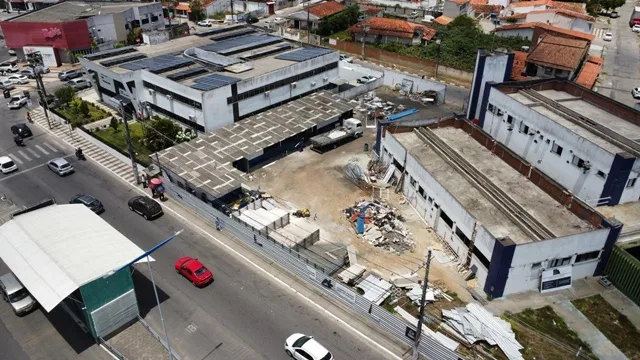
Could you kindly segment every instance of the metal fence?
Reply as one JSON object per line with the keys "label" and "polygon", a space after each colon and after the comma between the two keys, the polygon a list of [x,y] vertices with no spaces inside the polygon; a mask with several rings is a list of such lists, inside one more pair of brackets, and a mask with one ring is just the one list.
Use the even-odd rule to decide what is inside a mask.
{"label": "metal fence", "polygon": [[[236,238],[255,250],[264,254],[269,258],[329,296],[339,301],[367,319],[375,325],[409,345],[413,343],[407,336],[408,329],[415,331],[416,327],[385,309],[371,302],[345,285],[332,278],[323,267],[317,265],[312,261],[294,250],[288,248],[237,222],[233,219],[200,200],[172,183],[167,183],[167,189],[169,194],[182,203],[190,207],[203,217],[214,223],[219,219],[221,223],[221,230],[231,234]],[[453,360],[462,359],[460,355],[444,346],[434,338],[423,332],[419,352],[429,359],[440,360]]]}

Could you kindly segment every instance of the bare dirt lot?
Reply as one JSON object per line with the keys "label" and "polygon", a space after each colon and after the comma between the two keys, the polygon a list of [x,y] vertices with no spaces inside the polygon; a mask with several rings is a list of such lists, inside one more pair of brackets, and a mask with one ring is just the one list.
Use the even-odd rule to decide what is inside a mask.
{"label": "bare dirt lot", "polygon": [[[350,162],[356,163],[365,170],[370,159],[370,151],[363,151],[366,142],[371,150],[375,141],[375,129],[366,129],[364,136],[323,154],[319,154],[308,149],[290,155],[254,172],[253,186],[258,186],[272,196],[282,205],[292,210],[308,208],[320,229],[320,240],[345,245],[353,244],[358,252],[358,262],[366,266],[368,271],[376,269],[387,279],[393,274],[402,275],[417,271],[422,277],[424,273],[424,261],[429,248],[440,249],[440,245],[435,234],[408,204],[400,204],[403,195],[394,193],[392,188],[389,192],[388,203],[399,210],[416,246],[413,252],[407,251],[400,255],[372,245],[365,239],[356,235],[354,228],[345,217],[342,211],[359,200],[370,199],[372,194],[367,193],[348,180],[343,173],[343,167]],[[471,297],[465,289],[466,284],[451,263],[442,265],[435,259],[431,261],[430,282],[438,281],[446,285],[445,290],[457,293],[462,301],[468,302]]]}

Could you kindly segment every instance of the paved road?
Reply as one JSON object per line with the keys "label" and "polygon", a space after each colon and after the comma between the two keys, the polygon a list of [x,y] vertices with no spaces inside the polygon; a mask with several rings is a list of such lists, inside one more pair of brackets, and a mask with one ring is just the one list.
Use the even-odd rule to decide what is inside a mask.
{"label": "paved road", "polygon": [[630,93],[633,88],[640,87],[640,50],[639,46],[638,35],[632,32],[628,24],[628,18],[634,6],[635,1],[627,1],[625,5],[617,10],[622,16],[616,19],[611,19],[610,31],[614,34],[614,38],[612,42],[605,42],[598,38],[594,42],[599,45],[604,44],[605,50],[602,80],[598,90],[601,93],[627,105],[634,107],[639,102],[633,98]]}
{"label": "paved road", "polygon": [[[154,274],[161,291],[164,315],[172,343],[184,359],[286,359],[283,350],[284,339],[293,332],[311,333],[329,348],[338,359],[386,359],[389,355],[381,355],[362,339],[350,334],[342,325],[332,320],[300,298],[229,254],[225,250],[194,232],[179,220],[168,214],[152,222],[146,221],[127,210],[126,201],[136,193],[92,162],[79,163],[72,157],[68,157],[78,172],[62,179],[41,165],[47,157],[71,154],[73,150],[64,148],[48,135],[34,126],[35,138],[28,142],[27,149],[36,149],[36,145],[46,149],[45,142],[60,151],[23,163],[20,171],[12,175],[0,177],[0,193],[5,193],[19,205],[32,205],[46,198],[54,198],[60,203],[65,203],[75,193],[88,192],[103,201],[106,209],[103,218],[142,248],[149,248],[179,229],[186,228],[185,233],[155,254]],[[195,256],[215,270],[216,282],[204,289],[195,288],[172,269],[174,261],[184,255]],[[157,308],[153,307],[153,296],[145,276],[135,276],[142,313],[157,331],[161,331]],[[15,152],[10,135],[3,131],[0,140],[0,153]],[[0,100],[0,116],[12,118],[21,112],[9,113],[4,102]],[[6,324],[5,317],[14,315],[6,313],[0,316]],[[140,272],[146,275],[146,267],[142,265]],[[40,357],[27,352],[32,359]],[[28,321],[32,314],[23,319]],[[41,347],[42,352],[49,347]],[[39,332],[37,327],[31,331]]]}

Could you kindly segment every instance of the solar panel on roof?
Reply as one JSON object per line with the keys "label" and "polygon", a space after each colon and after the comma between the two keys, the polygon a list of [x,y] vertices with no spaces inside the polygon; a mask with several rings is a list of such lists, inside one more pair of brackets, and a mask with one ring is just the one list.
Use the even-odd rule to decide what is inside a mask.
{"label": "solar panel on roof", "polygon": [[100,62],[101,66],[109,67],[121,64],[135,60],[137,60],[142,59],[147,57],[145,54],[137,53],[134,54],[122,57],[111,59]]}
{"label": "solar panel on roof", "polygon": [[250,34],[256,32],[256,30],[252,29],[245,29],[234,32],[225,33],[210,37],[211,40],[216,41],[221,41]]}
{"label": "solar panel on roof", "polygon": [[168,55],[162,55],[155,57],[141,60],[121,65],[120,67],[125,69],[132,70],[147,69],[151,72],[156,74],[177,69],[194,63],[193,61],[185,58]]}
{"label": "solar panel on roof", "polygon": [[277,56],[276,59],[294,61],[299,62],[304,61],[324,55],[334,52],[335,51],[331,49],[321,48],[305,48],[299,50]]}
{"label": "solar panel on roof", "polygon": [[105,58],[124,54],[137,51],[134,46],[125,47],[97,52],[90,54],[84,55],[84,58],[91,61],[97,60]]}
{"label": "solar panel on roof", "polygon": [[255,52],[241,57],[240,58],[246,61],[252,60],[270,55],[291,49],[292,45],[288,44],[283,44],[273,48],[269,49]]}
{"label": "solar panel on roof", "polygon": [[197,68],[190,69],[183,71],[182,71],[172,74],[167,75],[167,78],[171,80],[176,81],[182,80],[187,78],[207,72],[206,68],[199,67]]}
{"label": "solar panel on roof", "polygon": [[192,85],[192,88],[200,90],[207,91],[215,89],[231,84],[238,82],[240,79],[232,77],[222,75],[218,74],[213,74],[195,80],[196,84]]}
{"label": "solar panel on roof", "polygon": [[238,29],[244,27],[244,25],[240,24],[238,25],[234,25],[230,26],[220,27],[208,30],[201,31],[195,33],[196,36],[203,37],[211,35],[230,31]]}
{"label": "solar panel on roof", "polygon": [[230,39],[199,47],[201,50],[216,52],[225,55],[229,55],[274,43],[281,42],[282,38],[265,35],[249,35],[236,38]]}

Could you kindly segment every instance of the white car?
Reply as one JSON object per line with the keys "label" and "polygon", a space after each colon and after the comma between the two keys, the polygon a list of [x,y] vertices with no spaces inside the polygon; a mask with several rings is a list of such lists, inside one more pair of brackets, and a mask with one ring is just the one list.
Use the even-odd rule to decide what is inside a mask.
{"label": "white car", "polygon": [[17,55],[15,50],[11,49],[9,49],[8,52],[8,54],[12,56],[16,56]]}
{"label": "white car", "polygon": [[198,22],[197,25],[206,27],[210,27],[214,24],[213,23],[212,21],[207,19],[208,20],[203,20]]}
{"label": "white car", "polygon": [[611,32],[607,32],[607,34],[606,32],[603,38],[604,41],[612,41],[613,38],[613,34]]}
{"label": "white car", "polygon": [[634,26],[633,24],[632,30],[633,32],[640,33],[640,24],[635,24]]}
{"label": "white car", "polygon": [[353,58],[347,55],[341,54],[339,60],[342,61],[349,63],[353,63]]}
{"label": "white car", "polygon": [[19,109],[26,105],[27,103],[28,98],[24,95],[16,95],[12,96],[10,101],[8,105],[9,109]]}
{"label": "white car", "polygon": [[631,92],[632,95],[634,99],[640,99],[640,88],[634,88]]}
{"label": "white car", "polygon": [[288,337],[285,342],[285,351],[287,355],[297,360],[334,360],[333,355],[324,347],[312,337],[297,333]]}
{"label": "white car", "polygon": [[0,89],[3,90],[11,90],[15,89],[15,85],[10,80],[6,80],[6,79],[4,80],[0,80]]}
{"label": "white car", "polygon": [[18,168],[14,161],[9,157],[7,156],[1,156],[0,159],[0,169],[4,175],[14,171],[18,170]]}
{"label": "white car", "polygon": [[0,72],[18,72],[19,70],[19,66],[18,68],[17,64],[10,62],[5,62],[0,64]]}
{"label": "white car", "polygon": [[19,74],[15,74],[17,75],[12,75],[7,77],[7,80],[11,81],[14,84],[27,84],[29,83],[29,79],[27,76]]}
{"label": "white car", "polygon": [[377,79],[376,77],[370,75],[366,75],[362,77],[358,79],[357,78],[357,82],[361,84],[365,84],[373,81]]}

